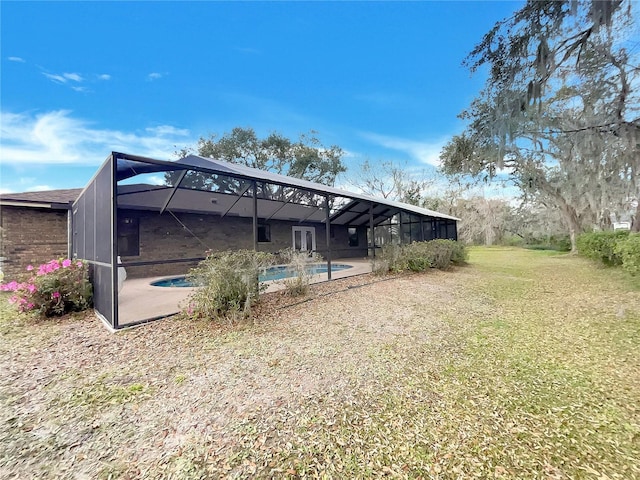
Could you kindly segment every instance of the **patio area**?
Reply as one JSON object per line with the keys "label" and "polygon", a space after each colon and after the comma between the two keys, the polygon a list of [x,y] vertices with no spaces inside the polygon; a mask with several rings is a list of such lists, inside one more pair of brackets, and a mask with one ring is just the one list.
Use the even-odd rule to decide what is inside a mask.
{"label": "patio area", "polygon": [[[353,269],[332,272],[335,279],[370,272],[367,258],[374,250],[389,244],[406,244],[440,238],[456,240],[457,236],[457,218],[417,206],[362,194],[221,160],[190,155],[172,162],[112,152],[72,206],[70,243],[73,257],[83,259],[91,264],[95,311],[111,330],[141,324],[177,313],[190,292],[189,287],[151,286],[152,281],[185,273],[211,252],[249,250],[276,253],[286,249],[315,252],[332,261],[353,264]],[[116,268],[126,268],[129,275],[122,291],[118,292]],[[320,282],[327,279],[327,274],[318,274],[313,281]],[[270,292],[283,286],[275,284],[269,286]]]}
{"label": "patio area", "polygon": [[[136,324],[143,320],[155,319],[172,315],[178,313],[182,304],[193,290],[193,287],[163,287],[153,286],[152,283],[168,277],[147,277],[141,278],[127,279],[118,295],[119,301],[118,305],[120,324],[124,326]],[[332,272],[332,280],[364,274],[371,272],[371,265],[369,260],[365,258],[360,259],[346,258],[333,260],[332,264],[349,264],[351,268]],[[265,293],[274,292],[285,288],[282,280],[266,282],[268,286]],[[312,276],[312,283],[327,282],[327,273]]]}

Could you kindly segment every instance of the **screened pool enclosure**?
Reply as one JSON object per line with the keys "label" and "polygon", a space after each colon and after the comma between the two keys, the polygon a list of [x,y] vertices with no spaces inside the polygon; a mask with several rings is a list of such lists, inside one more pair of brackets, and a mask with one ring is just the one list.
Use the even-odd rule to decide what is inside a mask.
{"label": "screened pool enclosure", "polygon": [[113,330],[150,321],[176,313],[180,302],[186,297],[185,289],[156,287],[150,284],[159,279],[185,274],[211,251],[246,249],[274,252],[287,248],[317,252],[326,260],[327,280],[332,280],[332,262],[373,257],[379,248],[390,242],[403,243],[441,238],[457,239],[456,218],[418,207],[347,191],[283,175],[193,155],[171,162],[112,152],[72,206],[72,250],[74,257],[88,261],[94,289],[94,304],[97,315]]}

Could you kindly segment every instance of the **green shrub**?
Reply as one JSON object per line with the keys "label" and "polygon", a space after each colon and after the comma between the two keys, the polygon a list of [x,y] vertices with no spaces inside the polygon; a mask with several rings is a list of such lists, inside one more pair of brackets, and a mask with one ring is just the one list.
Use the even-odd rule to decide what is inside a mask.
{"label": "green shrub", "polygon": [[259,293],[266,287],[258,281],[259,272],[275,260],[272,254],[247,250],[239,250],[211,254],[196,267],[190,271],[186,278],[198,286],[189,297],[186,311],[187,315],[193,318],[224,318],[233,321],[247,316],[253,303],[259,298]]}
{"label": "green shrub", "polygon": [[371,260],[372,272],[377,275],[385,275],[391,272],[398,272],[404,270],[405,266],[403,256],[403,249],[400,245],[391,243],[383,246],[381,249],[377,250],[375,256]]}
{"label": "green shrub", "polygon": [[503,245],[508,246],[517,247],[521,247],[524,245],[525,241],[523,237],[518,235],[508,235],[510,236],[506,236],[502,242]]}
{"label": "green shrub", "polygon": [[527,238],[522,246],[527,249],[536,250],[551,250],[567,252],[571,250],[571,243],[569,235],[551,235],[549,236],[532,236]]}
{"label": "green shrub", "polygon": [[445,240],[452,243],[452,251],[451,262],[455,265],[463,265],[467,263],[468,259],[468,252],[464,244],[460,242],[451,240]]}
{"label": "green shrub", "polygon": [[28,275],[26,280],[22,282],[14,281],[0,285],[0,291],[14,292],[8,300],[17,306],[20,312],[33,312],[46,317],[57,316],[74,311],[82,311],[92,306],[92,287],[88,277],[88,269],[86,263],[80,260],[74,260],[61,258],[53,260],[39,266],[37,270],[31,265],[27,266]]}
{"label": "green shrub", "polygon": [[284,250],[279,253],[279,262],[285,265],[295,273],[292,277],[285,278],[282,282],[288,295],[293,296],[302,296],[307,294],[309,290],[311,279],[313,275],[308,268],[309,264],[323,261],[321,256],[315,252],[311,253],[305,251],[295,250],[290,248]]}
{"label": "green shrub", "polygon": [[577,247],[580,254],[593,260],[598,261],[608,266],[622,265],[622,258],[616,251],[616,245],[619,240],[624,239],[629,236],[629,231],[602,231],[582,234],[577,239]]}
{"label": "green shrub", "polygon": [[431,242],[414,242],[404,247],[403,252],[404,264],[409,271],[417,272],[421,272],[431,268],[433,258],[432,251],[433,250],[430,245]]}
{"label": "green shrub", "polygon": [[640,233],[630,234],[627,238],[619,238],[615,248],[616,254],[622,259],[622,267],[632,275],[640,274]]}
{"label": "green shrub", "polygon": [[453,264],[460,265],[466,263],[468,255],[464,244],[451,240],[438,239],[424,242],[414,242],[406,246],[390,245],[383,248],[380,256],[373,260],[372,265],[374,273],[382,274],[406,270],[421,272],[430,268],[447,269]]}
{"label": "green shrub", "polygon": [[571,241],[569,235],[551,235],[549,242],[554,248],[553,249],[558,251],[569,252],[571,249]]}

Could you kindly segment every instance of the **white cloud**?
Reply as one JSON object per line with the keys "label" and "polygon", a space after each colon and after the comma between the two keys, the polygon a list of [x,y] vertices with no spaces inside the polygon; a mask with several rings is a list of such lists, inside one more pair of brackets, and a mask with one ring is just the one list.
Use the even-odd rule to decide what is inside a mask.
{"label": "white cloud", "polygon": [[6,188],[4,188],[0,187],[0,195],[3,194],[14,193],[14,190]]}
{"label": "white cloud", "polygon": [[75,73],[65,73],[64,72],[63,77],[69,80],[77,82],[81,82],[84,80],[83,79],[79,74]]}
{"label": "white cloud", "polygon": [[165,178],[157,175],[153,175],[146,178],[146,182],[153,185],[166,185],[166,181]]}
{"label": "white cloud", "polygon": [[413,159],[423,163],[438,167],[440,166],[440,153],[447,140],[443,139],[435,141],[419,141],[364,132],[360,135],[376,144],[392,150],[400,151],[406,153]]}
{"label": "white cloud", "polygon": [[24,113],[0,112],[1,121],[0,138],[0,162],[17,166],[29,164],[41,165],[46,164],[68,164],[87,165],[100,164],[111,151],[126,152],[159,159],[170,159],[176,149],[175,145],[195,143],[193,139],[188,138],[188,131],[168,126],[162,126],[160,134],[152,128],[142,132],[127,132],[116,130],[94,128],[91,123],[83,119],[74,117],[70,111],[60,110],[38,114]]}
{"label": "white cloud", "polygon": [[83,77],[76,73],[63,73],[62,75],[43,72],[44,76],[57,83],[65,84],[69,81],[76,82],[83,82]]}
{"label": "white cloud", "polygon": [[15,56],[11,56],[7,58],[9,59],[7,60],[14,62],[22,63],[26,63],[26,62],[23,58]]}
{"label": "white cloud", "polygon": [[[85,78],[81,75],[77,73],[71,73],[67,72],[60,74],[54,74],[46,72],[41,72],[44,76],[55,83],[59,84],[66,85],[73,90],[79,92],[86,92],[91,91],[86,87],[77,85],[84,82]],[[99,78],[103,76],[101,75]]]}
{"label": "white cloud", "polygon": [[111,79],[111,75],[107,74],[101,74],[96,77],[100,80],[109,80]]}
{"label": "white cloud", "polygon": [[30,187],[25,191],[30,191],[34,192],[41,191],[46,191],[54,189],[51,186],[47,185],[36,185],[31,187]]}
{"label": "white cloud", "polygon": [[64,76],[60,75],[52,74],[44,72],[43,71],[43,75],[53,81],[57,83],[59,83],[63,84],[67,82],[67,80]]}
{"label": "white cloud", "polygon": [[181,129],[168,125],[161,125],[156,127],[149,127],[144,130],[152,134],[160,137],[165,136],[187,136],[191,133],[186,129]]}
{"label": "white cloud", "polygon": [[164,75],[161,73],[155,72],[153,72],[149,74],[148,73],[147,80],[151,81],[159,79],[163,77]]}

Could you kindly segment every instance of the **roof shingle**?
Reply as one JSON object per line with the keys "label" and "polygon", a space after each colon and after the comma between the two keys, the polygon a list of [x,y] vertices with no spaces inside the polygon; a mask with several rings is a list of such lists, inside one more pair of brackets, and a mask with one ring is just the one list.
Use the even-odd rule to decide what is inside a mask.
{"label": "roof shingle", "polygon": [[41,204],[43,203],[54,204],[67,205],[71,202],[75,201],[82,191],[81,187],[72,189],[65,189],[41,191],[14,193],[9,193],[0,195],[0,203],[9,202],[15,202],[24,203],[26,207],[33,203]]}

